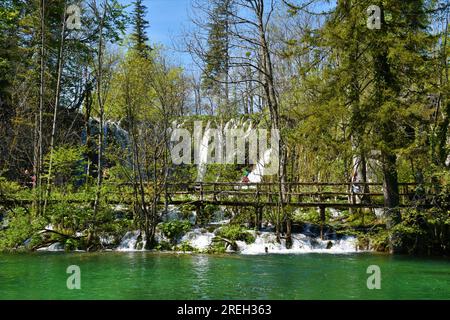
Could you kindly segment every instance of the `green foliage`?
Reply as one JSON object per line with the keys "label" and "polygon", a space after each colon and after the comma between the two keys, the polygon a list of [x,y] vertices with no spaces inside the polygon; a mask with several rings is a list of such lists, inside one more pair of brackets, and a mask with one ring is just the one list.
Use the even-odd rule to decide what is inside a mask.
{"label": "green foliage", "polygon": [[162,242],[157,243],[155,247],[156,250],[161,251],[171,251],[173,247],[173,246],[170,242],[164,241],[160,241]]}
{"label": "green foliage", "polygon": [[185,220],[181,221],[177,220],[172,220],[172,221],[160,223],[158,227],[167,238],[169,238],[172,243],[175,244],[178,239],[185,233],[189,231],[191,229],[191,225],[189,221]]}
{"label": "green foliage", "polygon": [[188,217],[191,216],[192,213],[196,211],[196,206],[192,204],[183,204],[178,208],[180,211],[183,217],[183,218],[187,220]]}
{"label": "green foliage", "polygon": [[[76,182],[78,180],[84,180],[83,172],[85,164],[84,155],[86,150],[84,146],[73,146],[68,145],[64,146],[59,146],[54,149],[52,157],[52,175],[50,178],[53,182],[59,185],[65,185]],[[45,159],[45,165],[48,171],[50,155],[49,153]],[[49,178],[47,174],[46,178]]]}
{"label": "green foliage", "polygon": [[206,65],[203,77],[202,84],[205,89],[212,90],[217,94],[219,93],[221,87],[217,82],[217,80],[222,80],[224,76],[228,71],[229,34],[226,32],[229,27],[229,17],[228,13],[231,9],[231,1],[227,0],[225,1],[215,1],[212,3],[214,7],[210,17],[208,41],[208,51],[206,54]]}
{"label": "green foliage", "polygon": [[[296,222],[307,222],[315,224],[320,224],[321,222],[320,218],[320,214],[316,208],[308,208],[304,209],[296,210],[293,216],[293,221]],[[329,220],[330,216],[331,215],[329,210],[326,210],[326,220]]]}
{"label": "green foliage", "polygon": [[134,49],[143,57],[147,57],[150,51],[150,47],[147,45],[148,37],[146,33],[146,29],[149,23],[145,18],[146,13],[147,9],[146,7],[142,2],[142,0],[136,0],[133,2],[134,6],[133,16],[132,18],[133,32],[131,36],[134,44]]}
{"label": "green foliage", "polygon": [[379,252],[387,252],[389,249],[390,238],[390,234],[386,229],[382,229],[369,232],[353,231],[354,235],[357,236],[357,242],[359,250],[373,250]]}
{"label": "green foliage", "polygon": [[248,244],[250,244],[254,242],[255,241],[255,237],[248,231],[244,228],[239,225],[234,224],[230,224],[220,228],[217,232],[217,236],[219,236],[231,241],[244,241]]}
{"label": "green foliage", "polygon": [[60,230],[65,230],[71,234],[73,234],[79,230],[83,230],[87,227],[88,223],[92,219],[93,211],[90,206],[68,203],[62,201],[48,207],[46,213],[47,217],[49,217],[50,223],[55,226]]}
{"label": "green foliage", "polygon": [[[40,218],[33,218],[30,213],[21,208],[16,208],[13,213],[8,213],[5,218],[7,222],[7,227],[0,231],[0,251],[20,248],[25,246],[25,241],[31,238],[36,235],[37,231],[41,230],[45,224],[44,219]],[[33,241],[28,244],[30,247],[35,242]]]}
{"label": "green foliage", "polygon": [[215,182],[219,181],[224,182],[234,182],[238,181],[242,178],[242,174],[238,165],[234,164],[207,164],[207,171],[203,181],[208,182]]}
{"label": "green foliage", "polygon": [[11,199],[12,197],[13,199],[16,197],[21,193],[23,193],[23,188],[16,182],[7,180],[6,178],[0,176],[0,196]]}
{"label": "green foliage", "polygon": [[207,253],[212,254],[222,254],[226,252],[226,247],[225,242],[219,241],[213,241],[213,242],[207,250]]}
{"label": "green foliage", "polygon": [[69,238],[65,241],[65,245],[64,246],[66,251],[72,251],[77,249],[79,244],[77,240],[70,238]]}
{"label": "green foliage", "polygon": [[210,222],[211,222],[212,219],[215,212],[219,210],[219,207],[216,205],[208,204],[204,206],[202,211],[200,215],[198,215],[197,219],[197,223],[201,225],[204,225]]}
{"label": "green foliage", "polygon": [[391,230],[391,236],[393,244],[400,247],[405,251],[409,253],[426,254],[446,254],[450,253],[450,211],[443,210],[436,208],[426,210],[414,210],[410,209],[406,210],[402,213],[402,221]]}
{"label": "green foliage", "polygon": [[175,247],[175,251],[190,252],[197,252],[198,250],[191,246],[188,241],[183,241],[182,243]]}

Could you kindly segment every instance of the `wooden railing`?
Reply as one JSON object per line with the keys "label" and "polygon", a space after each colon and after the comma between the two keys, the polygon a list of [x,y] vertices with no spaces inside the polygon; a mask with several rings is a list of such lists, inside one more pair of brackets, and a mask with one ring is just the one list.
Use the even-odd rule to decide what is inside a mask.
{"label": "wooden railing", "polygon": [[[170,183],[165,186],[167,192],[162,192],[159,203],[166,204],[184,204],[191,203],[197,205],[215,204],[233,206],[250,206],[257,207],[287,205],[295,207],[321,207],[340,208],[383,208],[385,204],[382,183],[362,183],[310,182],[286,183],[283,203],[280,199],[280,183],[261,183],[212,182],[193,182],[191,183]],[[414,207],[418,205],[428,207],[432,206],[435,195],[431,186],[425,186],[426,193],[417,190],[418,185],[414,183],[399,183],[399,207]],[[111,191],[104,195],[107,202],[113,204],[132,204],[132,183],[124,183],[119,185],[112,185]],[[50,199],[49,203],[61,201],[87,203],[94,199],[65,199]],[[10,202],[16,204],[26,204],[33,201],[29,199],[19,199],[9,200],[1,199],[0,203]]]}

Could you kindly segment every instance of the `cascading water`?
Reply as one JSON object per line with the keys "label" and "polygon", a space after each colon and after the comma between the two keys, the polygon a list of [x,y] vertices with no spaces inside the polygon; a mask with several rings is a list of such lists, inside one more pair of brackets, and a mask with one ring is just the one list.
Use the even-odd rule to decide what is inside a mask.
{"label": "cascading water", "polygon": [[331,253],[335,254],[342,253],[351,253],[358,252],[356,238],[352,237],[345,237],[339,240],[323,240],[303,234],[292,234],[292,239],[293,241],[291,249],[286,249],[285,240],[281,239],[281,243],[277,243],[275,233],[269,232],[262,232],[256,235],[254,244],[247,244],[242,241],[237,241],[238,249],[241,254],[260,254],[269,253],[284,254],[317,253]]}
{"label": "cascading water", "polygon": [[272,149],[267,149],[264,153],[264,154],[258,162],[255,167],[248,176],[249,182],[254,183],[260,183],[264,174],[265,165],[271,161]]}
{"label": "cascading water", "polygon": [[[125,234],[116,250],[119,251],[139,251],[144,250],[146,243],[145,238],[145,234],[140,232],[139,230],[137,231],[130,231]],[[139,241],[139,237],[141,237],[142,241]]]}
{"label": "cascading water", "polygon": [[219,153],[219,157],[224,163],[227,156],[232,159],[236,156],[237,150],[235,150],[229,154],[225,154],[226,149],[225,144],[227,131],[233,129],[242,129],[244,135],[240,138],[247,139],[252,133],[253,127],[250,120],[243,121],[239,121],[232,119],[224,125],[220,124],[216,126],[216,130],[211,128],[211,122],[208,122],[203,133],[200,137],[195,137],[199,139],[198,154],[198,162],[197,181],[203,181],[207,170],[207,165],[213,159],[210,159],[210,154],[211,150],[210,139],[214,136],[215,149],[216,157]]}
{"label": "cascading water", "polygon": [[185,242],[189,243],[189,245],[196,249],[201,250],[206,250],[211,245],[212,241],[215,236],[215,234],[207,231],[207,230],[201,228],[197,228],[192,230],[187,233],[181,238],[180,242]]}
{"label": "cascading water", "polygon": [[[351,235],[340,239],[328,240],[322,240],[319,238],[302,233],[296,233],[292,234],[293,245],[291,249],[286,249],[285,240],[281,239],[280,244],[276,240],[276,233],[266,231],[260,232],[250,231],[255,237],[255,241],[249,245],[243,241],[236,241],[238,253],[247,255],[266,254],[292,254],[315,253],[322,253],[339,254],[359,252],[357,245],[357,239]],[[201,252],[207,250],[211,245],[215,236],[215,232],[210,232],[203,228],[195,228],[184,235],[176,244],[186,243]],[[145,246],[145,242],[138,248],[138,243],[139,231],[127,232],[116,251],[141,251]],[[158,242],[168,240],[159,234],[155,237]]]}
{"label": "cascading water", "polygon": [[202,182],[206,173],[209,154],[209,141],[211,137],[211,135],[210,122],[208,122],[204,133],[202,137],[201,138],[198,153],[198,160],[199,158],[198,168],[197,181]]}

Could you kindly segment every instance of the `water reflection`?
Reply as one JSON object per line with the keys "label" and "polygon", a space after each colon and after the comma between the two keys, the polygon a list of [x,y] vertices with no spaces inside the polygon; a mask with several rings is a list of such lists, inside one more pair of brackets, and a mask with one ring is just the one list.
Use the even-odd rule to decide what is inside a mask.
{"label": "water reflection", "polygon": [[205,255],[193,255],[192,258],[192,271],[196,280],[193,281],[192,285],[194,296],[199,297],[202,299],[209,299],[208,292],[208,285],[210,281],[209,276],[209,270],[210,264],[209,257]]}

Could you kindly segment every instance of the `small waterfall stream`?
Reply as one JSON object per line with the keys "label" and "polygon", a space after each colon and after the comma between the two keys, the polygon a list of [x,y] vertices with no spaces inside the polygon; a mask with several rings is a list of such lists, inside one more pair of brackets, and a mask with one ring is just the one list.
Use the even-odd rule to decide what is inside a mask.
{"label": "small waterfall stream", "polygon": [[[255,243],[247,244],[243,241],[236,241],[238,249],[238,253],[248,255],[271,253],[272,254],[290,254],[313,253],[327,253],[334,254],[351,253],[360,252],[357,248],[357,239],[351,235],[340,239],[328,240],[322,240],[318,238],[301,233],[292,234],[293,244],[291,249],[287,249],[283,239],[278,243],[274,232],[264,231],[260,232],[250,231],[255,237]],[[203,228],[194,228],[183,236],[177,243],[187,242],[194,248],[202,252],[207,250],[212,243],[215,236],[215,232],[210,232]],[[127,232],[116,251],[142,251],[145,244],[144,242],[141,248],[136,248],[140,231]],[[162,240],[161,236],[157,236],[157,240]]]}

